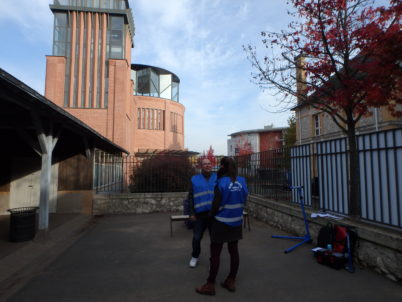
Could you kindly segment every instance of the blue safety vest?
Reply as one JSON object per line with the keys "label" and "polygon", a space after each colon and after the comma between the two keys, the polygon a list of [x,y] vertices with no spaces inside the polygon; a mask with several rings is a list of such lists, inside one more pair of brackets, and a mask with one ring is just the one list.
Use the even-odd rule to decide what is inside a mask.
{"label": "blue safety vest", "polygon": [[237,177],[233,183],[230,177],[223,177],[217,180],[217,185],[222,195],[222,199],[219,210],[215,216],[215,219],[228,225],[233,227],[240,226],[243,220],[243,210],[247,199],[248,191],[246,183],[244,177]]}
{"label": "blue safety vest", "polygon": [[216,184],[217,177],[216,173],[212,173],[207,182],[206,178],[202,174],[198,174],[192,177],[191,181],[192,183],[193,191],[194,209],[196,213],[205,212],[211,209],[214,193],[214,188]]}

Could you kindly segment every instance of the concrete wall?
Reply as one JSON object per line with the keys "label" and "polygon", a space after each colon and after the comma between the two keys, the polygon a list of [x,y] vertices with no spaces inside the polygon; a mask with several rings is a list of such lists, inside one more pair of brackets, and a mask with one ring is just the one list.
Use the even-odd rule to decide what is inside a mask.
{"label": "concrete wall", "polygon": [[[309,228],[315,245],[318,232],[321,226],[325,225],[330,221],[334,223],[340,223],[356,227],[360,239],[356,254],[358,265],[372,269],[394,281],[402,282],[402,232],[384,227],[363,222],[357,222],[345,218],[339,221],[333,221],[323,218],[309,219]],[[122,214],[134,213],[169,212],[175,212],[182,211],[182,201],[186,198],[187,192],[181,193],[139,193],[115,195],[95,195],[93,202],[93,215]],[[282,203],[250,195],[247,207],[249,214],[253,217],[277,228],[298,236],[303,236],[305,233],[305,228],[300,208],[299,206],[287,203]],[[312,211],[307,208],[306,213],[309,218]]]}
{"label": "concrete wall", "polygon": [[9,213],[7,211],[10,207],[10,203],[9,205],[10,199],[10,193],[8,192],[0,192],[0,215],[4,215]]}
{"label": "concrete wall", "polygon": [[77,190],[75,191],[59,191],[57,198],[57,208],[56,213],[80,213],[91,214],[92,210],[93,190]]}

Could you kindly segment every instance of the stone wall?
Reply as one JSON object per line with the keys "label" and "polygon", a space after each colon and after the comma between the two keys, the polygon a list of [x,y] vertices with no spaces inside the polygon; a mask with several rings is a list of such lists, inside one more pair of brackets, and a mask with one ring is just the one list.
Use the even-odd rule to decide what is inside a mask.
{"label": "stone wall", "polygon": [[[356,261],[360,267],[366,267],[372,269],[394,281],[402,283],[402,234],[401,230],[393,229],[382,226],[360,221],[356,221],[346,218],[340,220],[336,220],[325,218],[311,218],[312,211],[306,208],[306,212],[309,222],[309,227],[310,233],[315,243],[320,228],[329,222],[342,224],[356,227],[359,238],[358,246],[356,252]],[[284,231],[300,236],[305,235],[305,227],[301,211],[300,206],[261,198],[256,196],[250,196],[247,207],[250,215],[257,219]]]}
{"label": "stone wall", "polygon": [[93,207],[92,211],[93,215],[122,214],[136,214],[158,212],[183,212],[183,201],[187,196],[187,192],[179,192],[177,193],[140,193],[118,194],[100,194],[95,196],[93,202]]}
{"label": "stone wall", "polygon": [[[311,235],[315,243],[320,227],[325,225],[329,222],[349,225],[357,228],[359,239],[359,246],[356,252],[356,261],[359,266],[372,269],[394,281],[402,283],[402,233],[400,229],[393,229],[365,222],[351,220],[347,218],[337,221],[325,218],[311,218],[312,209],[306,209],[306,213],[309,221],[309,227]],[[181,193],[141,193],[106,195],[95,195],[93,203],[93,215],[120,214],[162,212],[181,212],[183,209],[183,201],[187,195],[185,192]],[[249,215],[256,219],[289,233],[302,237],[305,233],[305,227],[300,208],[298,205],[275,201],[255,196],[249,196],[247,208]]]}

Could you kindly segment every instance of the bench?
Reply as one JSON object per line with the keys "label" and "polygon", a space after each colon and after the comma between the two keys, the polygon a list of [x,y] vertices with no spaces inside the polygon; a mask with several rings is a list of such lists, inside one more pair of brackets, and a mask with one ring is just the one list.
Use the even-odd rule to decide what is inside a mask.
{"label": "bench", "polygon": [[251,231],[250,220],[249,215],[247,211],[243,211],[243,225],[245,230],[247,224],[249,231]]}
{"label": "bench", "polygon": [[172,222],[181,221],[185,221],[189,219],[189,215],[173,215],[171,216],[170,217],[170,235],[172,238]]}
{"label": "bench", "polygon": [[[189,215],[171,215],[170,218],[170,235],[172,238],[172,223],[178,221],[185,221],[189,219]],[[248,213],[249,212],[243,211],[243,224],[245,229],[247,224],[249,231],[251,231],[250,220]]]}

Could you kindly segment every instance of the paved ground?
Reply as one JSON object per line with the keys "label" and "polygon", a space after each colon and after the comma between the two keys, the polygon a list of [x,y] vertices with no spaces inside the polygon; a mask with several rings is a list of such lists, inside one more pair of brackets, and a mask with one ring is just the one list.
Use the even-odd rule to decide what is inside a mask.
{"label": "paved ground", "polygon": [[[9,233],[10,215],[0,215],[0,259],[1,259],[30,244],[30,241],[20,242],[9,242]],[[51,232],[60,226],[65,224],[78,216],[77,214],[55,214],[51,213],[49,216],[49,228]],[[38,213],[35,221],[38,222]]]}
{"label": "paved ground", "polygon": [[[236,293],[230,293],[221,287],[217,287],[217,295],[213,297],[201,296],[195,293],[194,288],[205,282],[208,270],[208,235],[203,242],[203,249],[200,266],[195,269],[188,268],[191,234],[181,222],[174,223],[173,237],[169,237],[169,225],[168,214],[145,214],[141,215],[111,216],[97,219],[81,236],[66,249],[60,253],[44,268],[38,269],[33,276],[26,276],[22,286],[11,295],[7,301],[120,301],[252,301],[294,302],[299,301],[317,302],[382,301],[392,302],[402,301],[402,287],[370,271],[359,269],[353,274],[343,270],[337,271],[316,263],[311,253],[312,245],[304,245],[285,255],[283,250],[295,244],[294,240],[272,239],[270,235],[282,233],[252,219],[252,232],[245,231],[240,246],[241,261],[237,284],[238,289]],[[218,280],[223,280],[228,271],[228,255],[224,248]]]}

